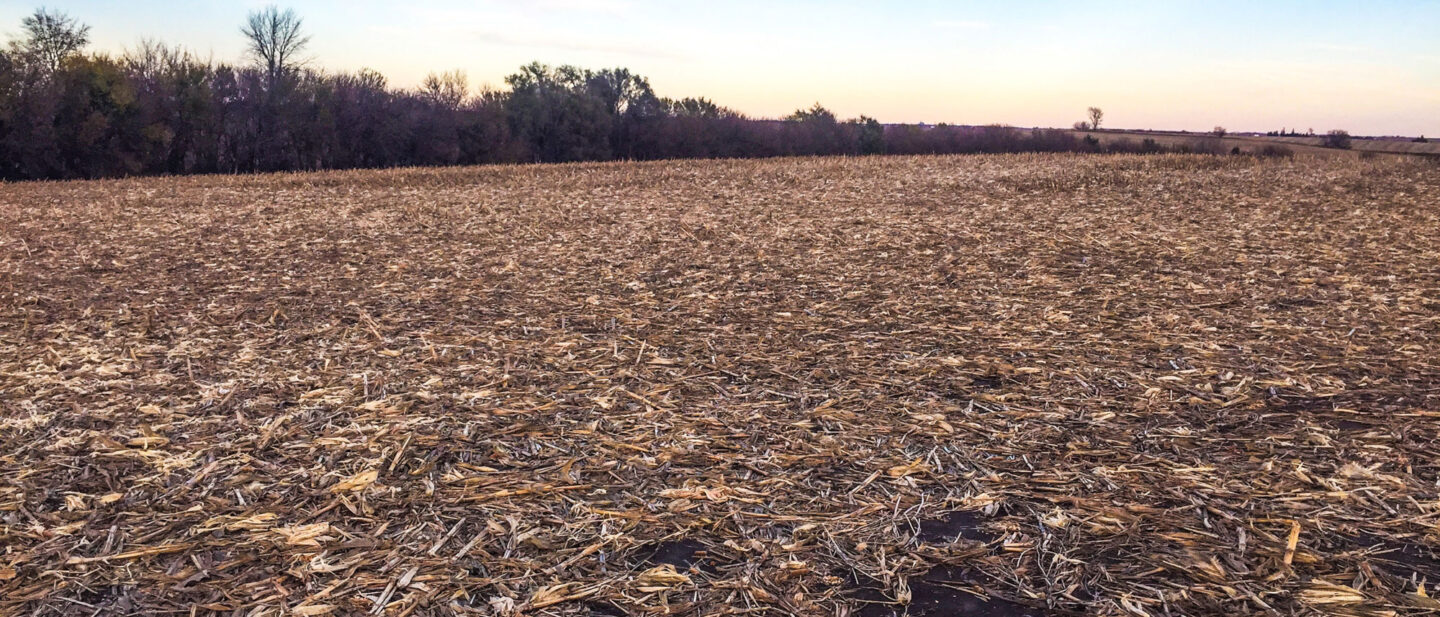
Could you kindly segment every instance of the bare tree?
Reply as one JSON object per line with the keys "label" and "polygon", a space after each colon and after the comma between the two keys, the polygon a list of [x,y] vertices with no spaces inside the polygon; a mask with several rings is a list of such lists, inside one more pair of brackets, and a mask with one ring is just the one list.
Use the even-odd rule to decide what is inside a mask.
{"label": "bare tree", "polygon": [[1091,129],[1097,130],[1100,128],[1104,113],[1100,108],[1091,106],[1088,109],[1089,124]]}
{"label": "bare tree", "polygon": [[41,8],[22,20],[22,26],[25,32],[23,41],[11,44],[19,54],[30,59],[45,73],[52,74],[59,70],[65,59],[77,53],[89,43],[89,26],[82,24],[62,12],[54,12]]}
{"label": "bare tree", "polygon": [[300,55],[311,38],[302,31],[303,20],[290,9],[281,10],[272,5],[250,13],[241,31],[248,40],[248,52],[264,70],[272,86],[284,74],[293,70],[304,62]]}
{"label": "bare tree", "polygon": [[1228,132],[1226,128],[1222,126],[1217,125],[1212,129],[1212,133],[1215,137],[1224,138]]}
{"label": "bare tree", "polygon": [[189,52],[178,46],[170,46],[156,39],[143,37],[134,48],[126,48],[121,57],[122,62],[134,76],[143,81],[155,81],[163,72],[193,59]]}
{"label": "bare tree", "polygon": [[456,70],[438,74],[433,72],[427,75],[421,86],[421,91],[425,97],[444,107],[451,109],[459,109],[469,96],[468,76],[462,71]]}

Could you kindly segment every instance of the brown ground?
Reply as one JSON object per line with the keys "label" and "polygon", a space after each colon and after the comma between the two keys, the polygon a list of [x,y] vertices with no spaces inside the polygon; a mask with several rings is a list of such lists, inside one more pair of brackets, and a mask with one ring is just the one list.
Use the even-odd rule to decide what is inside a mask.
{"label": "brown ground", "polygon": [[1067,131],[1079,137],[1093,136],[1105,145],[1121,139],[1137,144],[1146,139],[1153,139],[1159,144],[1167,147],[1186,146],[1193,148],[1211,143],[1218,144],[1225,153],[1236,147],[1246,154],[1258,153],[1268,146],[1283,147],[1295,154],[1332,158],[1343,158],[1378,157],[1383,158],[1440,157],[1440,142],[1434,141],[1419,143],[1407,141],[1372,139],[1352,139],[1352,148],[1348,150],[1323,147],[1324,137],[1278,137],[1239,135],[1228,135],[1222,138],[1216,138],[1211,134],[1152,131],[1129,131],[1105,129],[1101,131]]}
{"label": "brown ground", "polygon": [[1049,155],[740,161],[505,167],[0,185],[0,614],[601,614],[1008,615],[1435,614],[1440,571],[1440,167],[1415,161]]}

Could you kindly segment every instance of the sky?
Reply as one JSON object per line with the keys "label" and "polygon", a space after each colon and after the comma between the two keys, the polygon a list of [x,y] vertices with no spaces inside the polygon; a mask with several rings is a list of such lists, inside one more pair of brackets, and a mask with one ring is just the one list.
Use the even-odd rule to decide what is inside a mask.
{"label": "sky", "polygon": [[[396,86],[414,87],[431,71],[464,70],[474,86],[504,87],[504,76],[530,61],[598,68],[622,66],[646,76],[660,96],[702,96],[755,117],[779,117],[818,101],[844,118],[865,114],[885,121],[1069,127],[1092,105],[1104,108],[1106,127],[1203,130],[1219,125],[1234,131],[1345,129],[1356,135],[1440,135],[1440,0],[1286,0],[1009,1],[1005,2],[744,0],[719,2],[672,0],[474,0],[466,1],[290,0],[276,3],[300,13],[312,37],[308,53],[313,66],[329,70],[378,69]],[[44,4],[91,25],[92,49],[118,53],[147,36],[182,46],[219,61],[244,61],[240,25],[247,14],[269,1],[197,2],[182,0],[44,0]],[[0,33],[13,37],[36,3],[0,0]]]}

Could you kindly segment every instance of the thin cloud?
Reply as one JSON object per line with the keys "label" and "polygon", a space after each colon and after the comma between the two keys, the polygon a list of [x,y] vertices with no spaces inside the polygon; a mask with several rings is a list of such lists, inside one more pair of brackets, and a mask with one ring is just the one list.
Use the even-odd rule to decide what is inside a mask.
{"label": "thin cloud", "polygon": [[989,22],[976,20],[956,20],[946,19],[933,22],[934,26],[939,28],[961,30],[981,30],[990,28],[993,25]]}

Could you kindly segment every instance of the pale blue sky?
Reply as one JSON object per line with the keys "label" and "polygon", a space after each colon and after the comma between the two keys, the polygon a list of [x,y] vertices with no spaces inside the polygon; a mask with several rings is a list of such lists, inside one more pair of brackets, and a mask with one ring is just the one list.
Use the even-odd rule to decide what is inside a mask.
{"label": "pale blue sky", "polygon": [[[339,70],[373,67],[401,86],[413,86],[430,70],[464,69],[474,84],[503,85],[503,76],[530,60],[597,67],[624,66],[647,76],[662,96],[702,95],[755,116],[778,116],[819,101],[845,117],[865,113],[888,122],[1005,123],[1024,126],[1069,126],[1090,104],[1103,107],[1113,127],[1255,130],[1345,128],[1360,134],[1440,134],[1440,1],[1307,1],[899,2],[582,0],[383,2],[376,0],[295,0],[278,3],[300,12],[313,35],[311,53],[317,66]],[[95,48],[117,52],[148,35],[227,61],[241,60],[239,25],[247,12],[269,2],[238,2],[51,0],[44,3],[90,23]],[[36,3],[0,0],[0,31],[13,35]]]}

